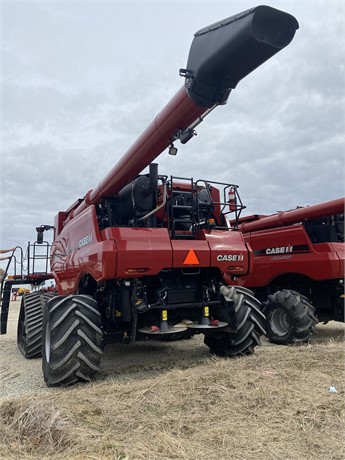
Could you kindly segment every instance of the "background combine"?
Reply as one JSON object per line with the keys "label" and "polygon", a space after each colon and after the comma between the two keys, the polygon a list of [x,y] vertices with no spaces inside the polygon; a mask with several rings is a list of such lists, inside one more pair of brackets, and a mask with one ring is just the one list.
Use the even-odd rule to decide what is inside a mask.
{"label": "background combine", "polygon": [[345,257],[344,238],[344,198],[338,199],[269,216],[256,215],[240,218],[238,227],[253,250],[254,264],[252,273],[247,276],[237,279],[237,283],[253,290],[257,298],[264,302],[264,312],[267,317],[267,334],[271,342],[282,344],[307,341],[313,332],[315,324],[319,321],[327,322],[331,320],[344,322],[344,261]]}
{"label": "background combine", "polygon": [[[54,239],[51,252],[51,271],[59,293],[46,304],[42,301],[40,312],[31,306],[31,295],[24,297],[20,311],[21,323],[18,340],[21,350],[31,348],[31,326],[42,330],[42,353],[44,378],[48,386],[65,385],[94,378],[98,371],[104,345],[113,342],[129,343],[133,341],[188,336],[203,332],[205,344],[217,355],[228,356],[252,353],[264,331],[265,318],[260,310],[260,303],[247,288],[224,285],[223,280],[225,273],[230,277],[248,275],[252,262],[251,253],[240,232],[229,228],[228,221],[229,205],[227,201],[229,189],[236,194],[236,186],[212,181],[160,175],[153,160],[167,148],[171,154],[176,154],[175,142],[187,143],[195,134],[195,128],[214,108],[227,102],[230,93],[243,78],[290,43],[298,27],[296,19],[288,14],[263,5],[206,27],[196,33],[190,50],[186,69],[179,70],[186,83],[182,87],[102,181],[68,209],[57,214],[54,226]],[[41,226],[38,241],[43,239],[42,234],[49,226]],[[232,209],[239,216],[241,206]],[[150,173],[141,174],[147,166]]]}

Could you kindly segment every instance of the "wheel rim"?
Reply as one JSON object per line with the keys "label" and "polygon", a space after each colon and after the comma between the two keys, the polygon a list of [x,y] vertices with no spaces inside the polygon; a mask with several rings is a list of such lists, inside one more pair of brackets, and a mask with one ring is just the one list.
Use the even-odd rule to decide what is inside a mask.
{"label": "wheel rim", "polygon": [[287,313],[284,310],[280,309],[276,309],[272,311],[270,318],[270,325],[273,333],[279,336],[284,336],[288,333],[289,329],[289,322]]}
{"label": "wheel rim", "polygon": [[45,336],[45,354],[46,362],[49,363],[50,357],[50,337],[49,330],[49,326],[47,323],[46,327]]}

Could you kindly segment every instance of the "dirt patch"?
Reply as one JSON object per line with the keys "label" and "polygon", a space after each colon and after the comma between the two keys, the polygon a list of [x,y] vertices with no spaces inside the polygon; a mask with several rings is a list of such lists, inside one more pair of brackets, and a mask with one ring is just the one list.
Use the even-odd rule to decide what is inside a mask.
{"label": "dirt patch", "polygon": [[[1,336],[1,364],[7,364],[7,373],[2,381],[2,403],[0,407],[0,459],[60,459],[68,453],[68,458],[76,460],[86,459],[167,460],[173,459],[206,460],[246,459],[289,460],[343,460],[345,456],[343,438],[345,434],[344,401],[345,388],[344,347],[344,325],[333,323],[318,326],[318,333],[309,345],[286,347],[270,345],[267,341],[252,357],[225,359],[211,357],[200,337],[175,343],[146,343],[129,346],[112,345],[106,348],[99,380],[91,384],[64,389],[49,389],[44,386],[41,371],[41,360],[25,360],[17,349],[12,319],[8,336]],[[336,388],[336,394],[329,391],[331,386]],[[15,304],[11,316],[15,318]]]}

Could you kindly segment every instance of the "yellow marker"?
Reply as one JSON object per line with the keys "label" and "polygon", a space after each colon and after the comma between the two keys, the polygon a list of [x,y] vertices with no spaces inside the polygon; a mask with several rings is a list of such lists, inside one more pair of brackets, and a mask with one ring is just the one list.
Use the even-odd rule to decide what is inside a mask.
{"label": "yellow marker", "polygon": [[209,308],[210,307],[206,306],[204,308],[204,315],[205,317],[209,317]]}
{"label": "yellow marker", "polygon": [[161,315],[162,321],[167,321],[168,319],[167,310],[162,310],[162,317]]}

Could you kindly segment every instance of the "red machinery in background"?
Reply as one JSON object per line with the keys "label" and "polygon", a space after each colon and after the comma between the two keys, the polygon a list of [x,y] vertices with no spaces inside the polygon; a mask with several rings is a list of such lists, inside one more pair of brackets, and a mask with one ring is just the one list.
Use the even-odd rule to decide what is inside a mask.
{"label": "red machinery in background", "polygon": [[[259,6],[199,30],[195,35],[189,54],[187,68],[179,71],[185,79],[184,85],[95,189],[91,190],[67,210],[58,213],[54,227],[54,240],[51,253],[51,269],[59,294],[43,306],[43,323],[36,321],[30,306],[30,296],[25,296],[21,308],[22,321],[18,330],[21,352],[30,347],[30,327],[42,327],[42,350],[44,378],[48,386],[65,385],[92,379],[99,369],[103,345],[110,343],[187,336],[203,332],[205,343],[214,354],[227,356],[251,353],[264,332],[264,317],[260,310],[260,304],[246,288],[225,286],[222,281],[225,274],[240,276],[250,273],[251,255],[241,233],[230,229],[226,217],[228,190],[237,190],[235,185],[159,175],[157,165],[151,162],[169,146],[172,154],[177,153],[173,142],[180,140],[183,145],[194,136],[196,126],[217,106],[226,103],[230,93],[240,80],[291,42],[299,25],[293,16],[266,6]],[[149,174],[140,174],[148,165],[150,169]]]}
{"label": "red machinery in background", "polygon": [[244,234],[245,240],[252,249],[254,256],[253,271],[245,277],[237,278],[236,283],[251,289],[264,304],[264,312],[267,318],[267,334],[272,342],[284,344],[307,341],[313,332],[314,327],[318,320],[326,322],[332,320],[344,322],[344,260],[345,256],[344,239],[344,197],[330,201],[266,216],[254,215],[238,219],[238,228]]}
{"label": "red machinery in background", "polygon": [[[42,240],[41,242],[28,243],[25,253],[22,247],[18,246],[5,250],[0,250],[0,254],[10,254],[0,258],[0,261],[6,261],[6,269],[0,269],[0,304],[1,308],[0,323],[0,334],[7,334],[8,313],[11,300],[16,300],[17,296],[32,289],[34,290],[25,301],[28,305],[27,307],[34,316],[31,324],[29,319],[30,326],[25,331],[24,321],[27,325],[28,319],[23,317],[24,313],[22,309],[18,323],[18,346],[22,353],[31,358],[41,355],[42,317],[42,305],[54,295],[55,289],[51,280],[51,286],[45,286],[45,283],[53,278],[49,271],[49,254],[50,246],[47,242]],[[37,321],[39,324],[37,328]]]}

